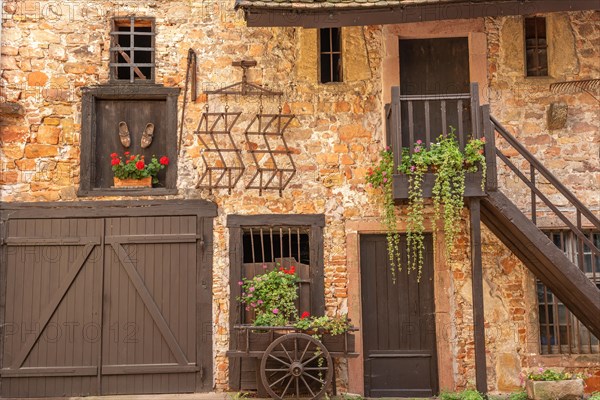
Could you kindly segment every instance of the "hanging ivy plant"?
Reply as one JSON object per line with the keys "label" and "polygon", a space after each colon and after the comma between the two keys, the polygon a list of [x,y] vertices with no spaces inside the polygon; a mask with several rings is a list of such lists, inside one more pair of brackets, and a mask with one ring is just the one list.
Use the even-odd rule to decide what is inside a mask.
{"label": "hanging ivy plant", "polygon": [[[482,190],[484,190],[486,174],[486,166],[483,148],[486,139],[470,139],[465,146],[465,150],[461,151],[455,135],[455,129],[450,126],[451,132],[446,136],[441,136],[428,149],[420,139],[414,144],[412,152],[407,148],[402,149],[401,163],[398,167],[398,172],[408,175],[409,185],[408,210],[406,219],[408,272],[417,271],[417,279],[420,280],[424,258],[424,235],[425,231],[424,214],[423,180],[426,172],[430,171],[435,173],[436,177],[432,192],[433,209],[434,243],[437,232],[437,220],[443,220],[443,226],[445,249],[448,255],[452,253],[455,241],[461,226],[460,221],[464,203],[465,177],[467,172],[482,171]],[[392,186],[392,176],[394,172],[392,151],[388,148],[381,152],[381,163],[374,169],[369,170],[367,180],[373,187],[382,187],[384,198],[384,213],[383,220],[388,232],[388,249],[392,270],[392,276],[395,283],[395,268],[400,269],[399,237]]]}
{"label": "hanging ivy plant", "polygon": [[368,170],[366,180],[372,187],[381,188],[383,193],[383,203],[384,209],[382,221],[386,229],[387,246],[391,269],[392,279],[395,283],[396,275],[396,268],[401,269],[399,261],[400,252],[399,251],[399,233],[397,227],[396,209],[394,201],[392,184],[394,169],[393,153],[389,147],[380,152],[380,161],[379,165]]}

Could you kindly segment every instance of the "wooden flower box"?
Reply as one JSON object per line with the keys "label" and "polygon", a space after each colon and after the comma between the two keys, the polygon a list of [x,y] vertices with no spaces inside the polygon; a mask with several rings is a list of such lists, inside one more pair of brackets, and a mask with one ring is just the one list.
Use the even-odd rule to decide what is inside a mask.
{"label": "wooden flower box", "polygon": [[583,399],[584,391],[584,383],[582,379],[573,379],[569,380],[549,381],[540,381],[526,380],[526,387],[528,398],[534,400],[578,400]]}
{"label": "wooden flower box", "polygon": [[148,187],[152,187],[152,178],[153,177],[149,176],[144,178],[138,179],[120,179],[114,176],[114,187],[123,188],[133,188]]}
{"label": "wooden flower box", "polygon": [[[482,188],[482,175],[480,171],[475,173],[467,173],[465,177],[465,188],[464,197],[478,197],[485,196],[485,192]],[[409,179],[408,175],[402,174],[393,175],[393,191],[394,199],[399,200],[407,200],[409,197]],[[423,198],[431,198],[436,175],[430,172],[424,174],[422,187],[423,189]]]}

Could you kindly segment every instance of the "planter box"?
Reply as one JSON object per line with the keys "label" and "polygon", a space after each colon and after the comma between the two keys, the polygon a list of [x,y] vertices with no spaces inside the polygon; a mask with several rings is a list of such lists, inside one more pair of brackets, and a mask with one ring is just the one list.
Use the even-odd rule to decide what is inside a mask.
{"label": "planter box", "polygon": [[[475,173],[467,173],[465,177],[465,188],[464,197],[481,197],[486,195],[484,190],[482,190],[482,175],[480,171]],[[407,175],[403,174],[397,174],[393,176],[393,191],[394,199],[399,200],[407,200],[409,197],[409,179]],[[432,191],[435,181],[435,173],[425,173],[423,179],[423,194],[424,198],[432,198]]]}
{"label": "planter box", "polygon": [[584,384],[582,379],[572,379],[574,380],[551,381],[538,381],[526,380],[526,388],[529,399],[536,400],[578,400],[583,399],[584,389]]}
{"label": "planter box", "polygon": [[[326,334],[322,335],[321,339],[322,342],[329,352],[355,352],[355,335],[349,331],[347,334],[334,335]],[[347,349],[346,346],[346,336],[347,338]]]}
{"label": "planter box", "polygon": [[262,332],[257,330],[249,330],[247,334],[248,334],[248,341],[246,341],[246,330],[238,331],[238,341],[237,350],[246,351],[265,351],[270,344],[276,339],[284,334],[284,333],[277,332],[270,330]]}
{"label": "planter box", "polygon": [[138,179],[120,179],[114,176],[114,187],[125,188],[133,188],[148,187],[152,187],[152,178],[153,177],[149,176],[144,178]]}

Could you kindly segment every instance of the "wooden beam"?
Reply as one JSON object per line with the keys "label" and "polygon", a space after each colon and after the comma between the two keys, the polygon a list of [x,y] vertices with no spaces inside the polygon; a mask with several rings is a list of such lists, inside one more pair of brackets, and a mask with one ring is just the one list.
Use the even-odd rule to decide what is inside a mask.
{"label": "wooden beam", "polygon": [[244,10],[247,27],[295,27],[316,28],[350,26],[363,26],[385,24],[396,24],[442,20],[469,19],[551,12],[594,10],[598,9],[598,0],[533,0],[479,1],[475,2],[465,0],[449,3],[431,2],[425,3],[389,5],[385,7],[368,6],[342,8],[338,2],[328,7],[328,3],[319,3],[319,8],[292,8],[291,3],[281,2],[276,6],[255,6],[250,2],[239,7]]}
{"label": "wooden beam", "polygon": [[471,252],[472,274],[472,287],[473,309],[475,357],[476,379],[476,388],[481,393],[487,393],[487,376],[486,365],[484,307],[482,267],[481,236],[481,231],[480,198],[470,198],[470,205]]}

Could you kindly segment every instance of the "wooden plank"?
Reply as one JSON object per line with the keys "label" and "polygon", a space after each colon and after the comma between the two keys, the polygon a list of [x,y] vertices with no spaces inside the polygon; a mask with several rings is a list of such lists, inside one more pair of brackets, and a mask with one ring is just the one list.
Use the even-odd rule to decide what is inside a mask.
{"label": "wooden plank", "polygon": [[485,346],[485,331],[483,282],[482,261],[481,238],[480,198],[471,198],[469,203],[470,207],[471,253],[473,313],[476,380],[476,386],[479,393],[487,394],[487,376]]}
{"label": "wooden plank", "polygon": [[141,216],[178,215],[196,215],[202,217],[217,217],[217,208],[214,203],[204,200],[127,200],[125,201],[87,201],[65,202],[28,202],[0,203],[0,212],[3,218],[17,219],[64,218],[92,218],[96,217]]}
{"label": "wooden plank", "polygon": [[175,358],[180,365],[187,365],[188,361],[167,323],[136,269],[124,248],[119,244],[113,243],[111,246],[117,255],[128,276],[152,317]]}
{"label": "wooden plank", "polygon": [[213,370],[214,366],[213,349],[213,341],[212,290],[213,282],[212,278],[213,266],[213,249],[214,247],[213,218],[203,218],[197,220],[197,234],[202,235],[202,241],[197,242],[196,252],[200,265],[197,266],[198,285],[196,294],[197,298],[196,312],[197,318],[196,326],[197,331],[196,342],[197,352],[196,359],[200,369],[196,377],[196,391],[208,391],[213,389]]}
{"label": "wooden plank", "polygon": [[15,358],[10,369],[19,369],[22,365],[53,315],[77,276],[83,267],[85,263],[95,246],[92,244],[87,244],[84,248],[82,254],[74,261],[69,270],[68,274],[66,274],[55,294],[41,313],[39,319],[39,329],[36,329],[35,334],[28,337]]}
{"label": "wooden plank", "polygon": [[[230,286],[229,328],[230,334],[230,350],[238,349],[238,337],[233,328],[238,323],[242,322],[241,305],[236,299],[241,295],[241,290],[238,284],[242,277],[242,271],[241,271],[243,259],[242,248],[242,231],[239,225],[236,227],[229,227],[229,234]],[[238,358],[229,358],[229,389],[240,391],[241,382],[241,360]],[[228,216],[228,225],[230,220],[230,216]]]}
{"label": "wooden plank", "polygon": [[130,364],[108,365],[102,365],[102,375],[128,375],[151,374],[195,373],[201,369],[194,362],[187,365],[182,365],[174,363],[167,363],[163,364]]}
{"label": "wooden plank", "polygon": [[318,225],[311,226],[309,242],[310,254],[310,263],[314,267],[310,269],[310,277],[311,283],[310,287],[311,297],[311,311],[312,315],[325,315],[324,282],[324,253],[323,232],[323,228]]}
{"label": "wooden plank", "polygon": [[64,376],[68,377],[75,376],[96,376],[98,368],[89,366],[70,366],[66,367],[24,367],[17,369],[4,369],[0,370],[0,376],[4,378],[14,378],[37,377],[53,377]]}
{"label": "wooden plank", "polygon": [[495,148],[496,149],[494,130],[490,118],[490,105],[485,105],[481,106],[482,120],[484,128],[484,136],[486,143],[484,148],[487,168],[486,173],[486,190],[497,190],[498,186],[497,177],[498,172],[497,169]]}
{"label": "wooden plank", "polygon": [[183,243],[195,243],[202,238],[201,236],[194,233],[195,234],[147,234],[143,235],[139,234],[133,235],[116,235],[106,236],[105,239],[106,243],[111,244],[115,243],[118,244],[165,244],[170,243],[174,244]]}
{"label": "wooden plank", "polygon": [[489,1],[473,1],[463,0],[451,3],[444,3],[442,8],[439,2],[402,3],[398,6],[382,7],[363,7],[359,9],[355,7],[340,7],[333,3],[331,7],[305,8],[296,8],[291,19],[288,4],[282,4],[280,8],[256,6],[248,3],[241,7],[244,11],[247,27],[293,27],[316,28],[394,24],[443,20],[462,19],[474,19],[488,16],[492,17],[566,11],[593,10],[598,8],[597,2],[586,0],[530,0],[525,4],[520,0],[508,0],[494,1],[492,7]]}
{"label": "wooden plank", "polygon": [[100,237],[89,236],[91,237],[57,237],[53,238],[35,237],[10,237],[6,239],[5,244],[11,246],[66,246],[85,245],[89,244],[98,245],[102,242]]}
{"label": "wooden plank", "polygon": [[268,215],[228,215],[227,218],[226,226],[230,228],[245,226],[288,226],[295,225],[313,226],[325,227],[325,218],[324,214],[306,214],[302,215],[274,214],[270,214]]}

